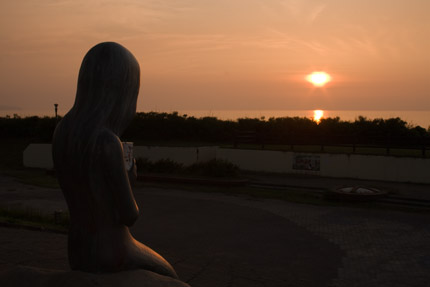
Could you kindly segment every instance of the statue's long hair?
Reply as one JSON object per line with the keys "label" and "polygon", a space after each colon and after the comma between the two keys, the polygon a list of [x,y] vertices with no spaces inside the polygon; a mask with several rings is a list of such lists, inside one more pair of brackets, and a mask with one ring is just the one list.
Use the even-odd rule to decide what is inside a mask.
{"label": "statue's long hair", "polygon": [[85,157],[92,157],[98,134],[104,129],[108,129],[119,137],[135,116],[137,99],[140,83],[140,69],[137,60],[125,47],[113,42],[103,42],[90,49],[83,59],[79,73],[76,96],[74,105],[59,124],[55,132],[53,142],[53,154],[55,167],[70,163],[74,169],[87,169],[89,162]]}

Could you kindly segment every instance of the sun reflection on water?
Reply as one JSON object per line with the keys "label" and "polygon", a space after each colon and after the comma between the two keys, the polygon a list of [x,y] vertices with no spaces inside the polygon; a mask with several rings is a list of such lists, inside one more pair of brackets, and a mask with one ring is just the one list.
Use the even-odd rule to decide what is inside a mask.
{"label": "sun reflection on water", "polygon": [[318,125],[320,123],[322,118],[324,115],[324,111],[322,110],[314,110],[314,114],[313,119]]}

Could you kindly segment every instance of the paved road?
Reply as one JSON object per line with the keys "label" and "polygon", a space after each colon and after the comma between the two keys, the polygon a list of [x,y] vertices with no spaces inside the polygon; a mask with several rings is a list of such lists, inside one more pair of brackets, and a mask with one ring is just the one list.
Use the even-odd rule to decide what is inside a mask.
{"label": "paved road", "polygon": [[[253,200],[248,198],[197,192],[189,192],[171,189],[147,188],[135,190],[135,195],[143,215],[131,230],[134,236],[157,251],[170,261],[182,279],[194,287],[285,286],[424,286],[430,281],[430,215],[336,207],[321,207],[269,200]],[[63,270],[67,268],[66,247],[66,235],[9,228],[0,228],[0,268],[16,264]],[[44,200],[51,206],[60,206],[62,202],[59,191],[35,189],[37,204]],[[9,184],[1,183],[0,196],[2,204],[17,201],[5,188]],[[16,192],[27,187],[13,182],[8,183],[14,187]],[[26,193],[27,200],[31,200],[31,194]]]}
{"label": "paved road", "polygon": [[399,197],[403,197],[427,200],[430,200],[430,185],[426,184],[406,183],[370,180],[366,180],[346,178],[336,178],[302,175],[290,175],[251,173],[245,173],[245,176],[249,178],[253,183],[257,183],[295,186],[307,188],[332,189],[342,186],[357,186],[374,187],[388,192],[392,195]]}

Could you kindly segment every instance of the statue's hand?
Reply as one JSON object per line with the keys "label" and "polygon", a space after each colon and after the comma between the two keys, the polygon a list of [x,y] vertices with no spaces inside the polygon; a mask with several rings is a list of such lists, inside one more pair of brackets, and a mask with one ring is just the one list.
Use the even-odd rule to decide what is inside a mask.
{"label": "statue's hand", "polygon": [[[136,167],[132,167],[128,172],[126,168],[124,158],[122,144],[119,138],[109,130],[103,130],[99,135],[99,140],[102,153],[100,157],[102,159],[101,163],[105,176],[107,189],[112,193],[112,203],[117,211],[118,213],[118,221],[126,226],[130,226],[135,222],[139,215],[139,210],[132,191],[131,185],[136,178]],[[135,166],[134,161],[133,164]]]}

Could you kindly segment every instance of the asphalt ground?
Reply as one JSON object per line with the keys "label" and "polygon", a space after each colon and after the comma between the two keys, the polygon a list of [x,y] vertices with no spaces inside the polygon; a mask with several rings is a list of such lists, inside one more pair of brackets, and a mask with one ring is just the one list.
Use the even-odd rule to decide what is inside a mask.
{"label": "asphalt ground", "polygon": [[[194,287],[205,286],[227,287],[258,286],[427,286],[430,281],[430,215],[426,213],[411,213],[389,210],[374,210],[335,206],[316,206],[272,200],[264,200],[213,193],[182,191],[169,185],[168,189],[149,187],[135,189],[135,196],[141,211],[141,216],[131,230],[136,239],[146,244],[161,254],[173,265],[181,279]],[[19,265],[67,271],[67,238],[65,234],[1,227],[0,232],[0,270]],[[66,207],[60,190],[39,188],[18,183],[13,179],[1,176],[0,181],[0,200],[2,206],[27,207],[39,208],[48,212]],[[309,179],[302,179],[303,184],[309,184]]]}
{"label": "asphalt ground", "polygon": [[412,198],[417,199],[430,200],[430,184],[422,184],[402,182],[394,182],[371,180],[367,180],[347,178],[335,178],[315,176],[295,174],[293,175],[252,173],[244,173],[250,182],[258,184],[258,183],[270,185],[287,186],[294,186],[315,189],[333,189],[346,186],[354,186],[373,187],[387,192],[391,195],[399,197]]}

